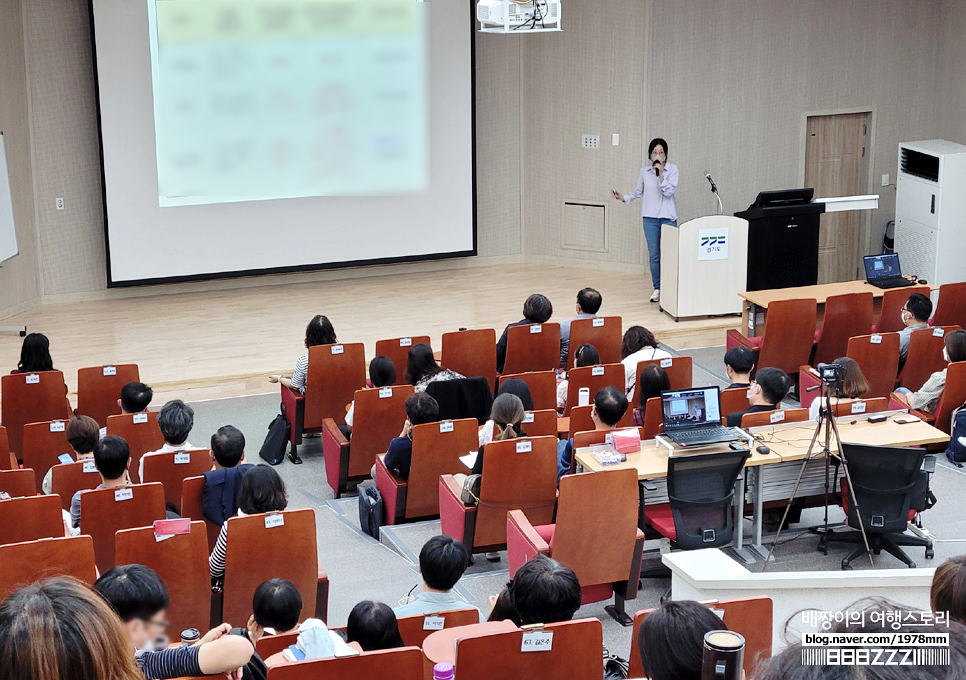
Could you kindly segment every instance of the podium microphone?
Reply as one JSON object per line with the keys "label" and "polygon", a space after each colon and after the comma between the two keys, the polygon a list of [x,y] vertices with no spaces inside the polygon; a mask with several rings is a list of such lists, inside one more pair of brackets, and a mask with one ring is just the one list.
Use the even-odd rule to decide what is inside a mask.
{"label": "podium microphone", "polygon": [[710,172],[706,170],[704,173],[704,175],[709,182],[711,186],[711,190],[715,193],[717,193],[717,189],[716,185],[711,176]]}

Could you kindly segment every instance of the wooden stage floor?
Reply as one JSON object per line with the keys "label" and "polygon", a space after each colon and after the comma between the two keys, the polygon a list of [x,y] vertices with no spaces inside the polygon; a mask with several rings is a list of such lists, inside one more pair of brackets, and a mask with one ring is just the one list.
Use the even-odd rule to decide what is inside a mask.
{"label": "wooden stage floor", "polygon": [[[725,329],[739,327],[740,316],[695,319],[677,323],[647,300],[651,292],[643,275],[590,268],[513,264],[373,276],[281,285],[272,283],[270,278],[250,280],[252,286],[225,290],[215,281],[207,291],[158,293],[133,298],[129,289],[110,299],[44,305],[3,320],[4,324],[26,325],[29,332],[43,332],[50,338],[55,368],[64,371],[74,405],[77,368],[114,363],[138,363],[142,380],[155,388],[155,407],[172,398],[198,400],[268,393],[279,389],[265,380],[268,373],[290,374],[303,347],[305,325],[316,313],[329,316],[341,342],[364,342],[370,358],[377,339],[428,334],[437,349],[443,332],[465,328],[495,327],[498,335],[507,323],[521,320],[523,300],[533,292],[546,294],[554,304],[553,322],[574,317],[576,291],[588,285],[601,291],[604,300],[600,314],[622,316],[624,328],[638,324],[650,328],[660,341],[678,349],[725,344]],[[12,333],[0,334],[1,371],[14,369],[19,359],[21,339]]]}

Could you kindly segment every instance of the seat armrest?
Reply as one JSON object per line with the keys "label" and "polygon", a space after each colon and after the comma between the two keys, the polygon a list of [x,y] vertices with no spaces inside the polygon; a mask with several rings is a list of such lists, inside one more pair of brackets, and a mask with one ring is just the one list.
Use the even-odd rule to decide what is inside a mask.
{"label": "seat armrest", "polygon": [[383,498],[384,504],[384,524],[393,525],[397,523],[397,518],[401,519],[405,513],[405,504],[407,481],[395,473],[386,468],[384,460],[386,454],[381,454],[376,457],[376,473],[375,478],[376,486]]}
{"label": "seat armrest", "polygon": [[550,546],[535,530],[522,510],[512,510],[507,515],[507,544],[509,573],[512,578],[518,568],[538,554],[550,555]]}
{"label": "seat armrest", "polygon": [[323,430],[328,432],[328,433],[339,447],[348,446],[349,442],[336,423],[333,418],[325,418],[323,421]]}
{"label": "seat armrest", "polygon": [[738,346],[742,346],[754,351],[757,349],[751,341],[737,330],[733,329],[729,329],[726,334],[726,340],[727,350]]}
{"label": "seat armrest", "polygon": [[444,491],[452,495],[452,497],[460,501],[460,504],[464,505],[465,509],[475,508],[475,505],[471,506],[462,503],[461,497],[462,495],[462,487],[456,480],[453,474],[440,475],[440,493],[442,498]]}
{"label": "seat armrest", "polygon": [[453,475],[440,475],[439,482],[439,496],[440,518],[442,533],[462,542],[472,553],[473,535],[475,531],[475,516],[477,512],[477,505],[465,505],[462,500],[462,486],[458,484]]}
{"label": "seat armrest", "polygon": [[893,391],[890,395],[889,407],[891,410],[904,409],[911,409],[909,404],[907,395],[905,393]]}
{"label": "seat armrest", "polygon": [[329,581],[326,573],[322,567],[318,567],[318,574],[316,600],[315,617],[323,621],[327,620],[328,601],[329,593]]}
{"label": "seat armrest", "polygon": [[346,491],[347,487],[350,449],[350,444],[336,423],[333,418],[324,418],[322,427],[323,458],[327,482],[338,499]]}

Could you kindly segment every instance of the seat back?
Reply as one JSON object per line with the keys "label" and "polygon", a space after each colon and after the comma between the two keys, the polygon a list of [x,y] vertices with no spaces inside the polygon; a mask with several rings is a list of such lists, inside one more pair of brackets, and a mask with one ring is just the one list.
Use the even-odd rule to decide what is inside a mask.
{"label": "seat back", "polygon": [[415,392],[412,385],[397,385],[389,388],[376,388],[357,390],[354,397],[355,404],[353,434],[350,447],[348,475],[350,478],[368,475],[374,463],[377,454],[386,452],[392,439],[399,434],[407,418],[404,404],[407,398]]}
{"label": "seat back", "polygon": [[550,546],[552,557],[573,569],[582,587],[623,581],[627,580],[634,555],[638,523],[638,479],[636,470],[627,468],[589,474],[567,475],[560,479],[558,506],[554,533]]}
{"label": "seat back", "polygon": [[518,509],[523,510],[532,525],[543,525],[552,523],[557,489],[557,460],[556,437],[543,436],[491,442],[485,446],[480,492],[476,515],[476,526],[473,541],[474,548],[505,546],[507,541],[506,527],[508,511]]}
{"label": "seat back", "polygon": [[960,282],[940,285],[939,293],[935,311],[930,322],[932,326],[957,326],[966,328],[966,282]]}
{"label": "seat back", "polygon": [[498,390],[505,380],[513,378],[520,379],[526,383],[532,396],[534,409],[556,409],[556,372],[551,370],[511,374],[503,373],[498,380]]}
{"label": "seat back", "polygon": [[731,413],[742,412],[747,410],[750,406],[747,395],[748,388],[733,388],[720,391],[720,399],[721,407],[720,412],[724,417]]}
{"label": "seat back", "polygon": [[552,645],[549,651],[537,653],[522,652],[524,630],[514,630],[461,639],[456,641],[456,663],[460,680],[518,680],[522,678],[595,678],[601,674],[602,624],[598,619],[584,619],[547,625],[542,629],[553,633]]}
{"label": "seat back", "polygon": [[790,376],[796,375],[800,366],[808,364],[814,342],[817,313],[817,301],[811,298],[774,301],[769,304],[759,352],[755,366],[780,368]]}
{"label": "seat back", "polygon": [[[570,416],[569,438],[573,438],[576,433],[594,430],[595,426],[594,422],[591,416],[592,405],[587,406],[575,406],[571,409]],[[617,425],[618,428],[633,427],[633,408],[629,405],[627,410]]]}
{"label": "seat back", "polygon": [[614,386],[623,392],[625,384],[625,374],[623,365],[619,363],[581,367],[571,369],[568,374],[568,393],[567,402],[564,412],[564,416],[568,416],[573,406],[578,404],[580,388],[589,388],[589,398],[592,403],[598,391],[608,386]]}
{"label": "seat back", "polygon": [[204,523],[192,520],[189,533],[176,535],[161,541],[156,541],[154,526],[121,530],[116,532],[115,547],[115,561],[117,565],[132,564],[141,564],[154,570],[168,586],[170,597],[170,603],[167,609],[170,630],[179,631],[193,627],[203,631],[209,625],[211,609],[210,584],[207,542]]}
{"label": "seat back", "polygon": [[441,362],[442,366],[468,377],[482,376],[486,378],[491,392],[495,389],[496,371],[496,337],[494,329],[478,329],[444,333],[442,337]]}
{"label": "seat back", "polygon": [[[593,431],[579,432],[574,434],[574,449],[577,449],[605,443],[608,431],[601,431],[591,430]],[[644,440],[645,428],[638,426],[637,430],[642,440]],[[530,523],[535,525],[538,523],[532,522]]]}
{"label": "seat back", "polygon": [[913,391],[918,391],[932,373],[942,370],[946,364],[943,354],[946,333],[957,330],[958,326],[935,326],[931,328],[925,328],[911,331],[906,363],[898,376],[899,384]]}
{"label": "seat back", "polygon": [[94,542],[95,560],[99,572],[103,573],[115,565],[115,534],[123,529],[152,526],[156,520],[165,519],[164,491],[160,483],[151,483],[119,488],[99,489],[83,492],[80,497],[81,516],[80,525],[81,533],[91,536]]}
{"label": "seat back", "polygon": [[533,437],[540,436],[552,436],[556,438],[558,433],[557,418],[557,414],[555,409],[541,409],[532,411],[525,413],[521,426],[522,430],[529,436]]}
{"label": "seat back", "polygon": [[717,453],[669,457],[667,482],[669,500],[675,527],[677,546],[686,549],[721,547],[731,542],[733,533],[733,516],[731,509],[736,481],[751,453],[747,451],[729,451]]}
{"label": "seat back", "polygon": [[213,523],[205,518],[202,507],[202,497],[205,480],[203,476],[185,478],[182,487],[181,516],[204,522],[206,529],[209,554],[214,548],[221,527]]}
{"label": "seat back", "polygon": [[575,354],[576,348],[584,344],[590,344],[597,350],[601,363],[606,364],[617,363],[621,362],[622,328],[622,320],[619,316],[573,319],[570,325],[570,335],[566,368],[569,370],[575,366]]}
{"label": "seat back", "polygon": [[108,416],[122,414],[118,401],[122,389],[127,383],[140,381],[138,364],[116,364],[114,365],[80,368],[77,374],[77,414],[91,417],[102,427],[106,426]]}
{"label": "seat back", "polygon": [[660,397],[652,397],[647,400],[644,415],[644,424],[642,428],[642,439],[652,439],[657,435],[663,433],[663,410]]}
{"label": "seat back", "polygon": [[251,613],[252,599],[256,588],[267,579],[279,577],[289,580],[298,588],[303,600],[303,612],[314,613],[316,609],[316,598],[318,578],[318,557],[315,513],[310,508],[229,518],[227,528],[222,620],[232,622],[245,622]]}
{"label": "seat back", "polygon": [[41,487],[44,476],[48,470],[59,463],[58,457],[65,453],[69,454],[73,460],[73,449],[67,441],[65,431],[66,421],[62,420],[55,421],[30,423],[24,425],[23,432],[23,448],[21,453],[24,467],[30,468],[35,472],[37,489]]}
{"label": "seat back", "polygon": [[884,290],[882,298],[879,315],[876,323],[875,332],[884,334],[902,330],[905,326],[901,317],[901,310],[911,294],[918,293],[929,297],[931,292],[929,286],[910,286]]}
{"label": "seat back", "polygon": [[[919,474],[926,451],[922,448],[869,446],[843,443],[842,448],[851,478],[851,490],[846,482],[843,486],[843,503],[850,527],[859,528],[859,515],[866,533],[883,534],[904,532],[908,524],[910,511],[916,486],[916,478]],[[859,505],[857,509],[855,498]]]}
{"label": "seat back", "polygon": [[256,650],[263,660],[268,658],[274,654],[281,652],[297,642],[299,632],[294,632],[271,635],[262,635],[256,643]]}
{"label": "seat back", "polygon": [[46,540],[34,540],[0,546],[0,562],[5,566],[0,572],[0,601],[19,588],[43,579],[59,576],[69,576],[91,585],[96,578],[93,543],[89,536],[65,537],[61,536]]}
{"label": "seat back", "polygon": [[20,497],[35,496],[39,487],[35,479],[34,471],[28,468],[13,470],[4,470],[0,471],[0,489],[14,498]]}
{"label": "seat back", "polygon": [[59,500],[53,495],[35,495],[0,501],[0,545],[4,545],[49,538],[63,537],[65,533],[65,526]]}
{"label": "seat back", "polygon": [[20,373],[0,376],[0,422],[7,430],[9,448],[22,460],[23,447],[23,427],[28,423],[48,421],[71,417],[71,409],[67,399],[63,372],[54,370],[28,374]]}
{"label": "seat back", "polygon": [[[804,408],[792,409],[783,409],[779,408],[771,411],[766,411],[751,413],[745,413],[742,417],[740,427],[745,428],[762,426],[771,424],[784,423],[803,422],[809,420],[809,410]],[[782,415],[774,415],[779,412]],[[773,422],[772,418],[777,418]]]}
{"label": "seat back", "polygon": [[[421,647],[424,641],[435,629],[425,630],[425,620],[427,615],[420,614],[398,618],[398,626],[404,645],[409,646]],[[479,623],[479,613],[477,609],[455,609],[428,615],[443,619],[443,628],[451,628]]]}
{"label": "seat back", "polygon": [[308,349],[308,366],[305,389],[305,406],[303,430],[320,430],[324,418],[332,418],[339,424],[344,424],[347,404],[351,402],[355,391],[366,386],[365,348],[362,342],[313,346]]}
{"label": "seat back", "polygon": [[52,494],[60,497],[61,506],[65,510],[69,510],[72,498],[77,491],[95,489],[101,482],[101,478],[92,459],[66,464],[57,464],[52,469],[52,477],[51,488]]}
{"label": "seat back", "polygon": [[651,365],[660,367],[667,373],[670,383],[670,389],[675,390],[690,389],[693,385],[693,362],[692,357],[684,355],[668,358],[654,359],[638,362],[635,377],[635,391],[636,383],[645,367]]}
{"label": "seat back", "polygon": [[934,426],[948,434],[951,434],[952,424],[952,415],[954,411],[966,403],[966,361],[950,363],[947,368],[945,385],[942,394],[934,412]]}
{"label": "seat back", "polygon": [[[815,364],[832,362],[837,358],[845,355],[850,337],[868,334],[872,326],[874,302],[872,292],[863,292],[829,296],[826,301],[821,332],[816,345]],[[758,364],[766,367],[771,364]]]}
{"label": "seat back", "polygon": [[18,465],[15,457],[11,455],[11,452],[6,428],[0,425],[0,470],[9,470],[17,468]]}
{"label": "seat back", "polygon": [[508,327],[506,356],[502,372],[512,374],[534,371],[556,370],[560,362],[560,324],[555,323],[533,324]]}
{"label": "seat back", "polygon": [[848,341],[846,355],[856,361],[869,384],[869,390],[866,394],[867,397],[887,397],[894,389],[899,360],[900,341],[898,333],[891,332],[882,334],[853,336]]}
{"label": "seat back", "polygon": [[200,449],[181,452],[173,452],[154,454],[143,458],[144,483],[160,482],[164,489],[165,502],[176,508],[181,508],[182,503],[183,483],[186,478],[202,475],[211,469],[211,455],[209,449]]}
{"label": "seat back", "polygon": [[412,460],[407,485],[405,518],[409,519],[439,515],[439,494],[438,487],[440,475],[466,472],[466,467],[458,458],[479,449],[478,424],[475,419],[466,419],[416,425],[412,430]]}
{"label": "seat back", "polygon": [[392,680],[423,680],[423,652],[415,646],[395,649],[372,652],[366,652],[356,656],[305,661],[275,666],[268,670],[268,680],[342,680],[353,677],[362,678],[392,678]]}
{"label": "seat back", "polygon": [[[741,634],[745,639],[745,647],[743,668],[747,677],[751,677],[758,663],[771,657],[772,640],[773,603],[771,597],[758,596],[731,600],[718,601],[707,605],[721,618],[728,630]],[[639,611],[634,615],[629,660],[629,678],[645,677],[638,640],[640,627],[647,616],[656,610],[651,609]]]}
{"label": "seat back", "polygon": [[156,451],[162,448],[164,440],[157,422],[157,412],[142,412],[144,413],[113,415],[108,417],[107,434],[124,438],[128,444],[130,449],[131,461],[129,470],[132,482],[137,483],[141,481],[138,477],[141,457],[146,453]]}
{"label": "seat back", "polygon": [[845,417],[858,414],[868,414],[877,413],[888,410],[889,397],[876,397],[856,400],[842,403],[833,404],[832,409],[835,417]]}
{"label": "seat back", "polygon": [[406,384],[404,376],[408,361],[408,354],[411,347],[417,344],[431,345],[430,336],[412,336],[380,340],[375,343],[375,356],[387,356],[395,366],[396,378],[395,385],[402,385]]}

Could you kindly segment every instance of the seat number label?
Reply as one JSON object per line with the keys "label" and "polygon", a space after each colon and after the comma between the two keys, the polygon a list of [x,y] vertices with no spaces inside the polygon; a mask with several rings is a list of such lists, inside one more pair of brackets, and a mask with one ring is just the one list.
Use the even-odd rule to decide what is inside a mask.
{"label": "seat number label", "polygon": [[439,433],[448,433],[454,431],[454,423],[451,421],[442,421],[439,426]]}
{"label": "seat number label", "polygon": [[344,345],[339,344],[331,346],[331,355],[340,355],[344,353]]}
{"label": "seat number label", "polygon": [[857,401],[851,403],[851,414],[865,414],[867,406],[866,402],[861,401]]}
{"label": "seat number label", "polygon": [[284,525],[284,515],[280,513],[272,514],[265,517],[265,528],[267,529],[282,526]]}
{"label": "seat number label", "polygon": [[785,412],[782,410],[776,410],[771,412],[769,419],[771,424],[782,422],[785,420]]}
{"label": "seat number label", "polygon": [[412,337],[406,337],[404,338],[400,338],[399,343],[399,347],[411,347],[413,343]]}
{"label": "seat number label", "polygon": [[190,454],[186,453],[176,453],[174,456],[174,464],[186,464],[190,463],[191,458]]}
{"label": "seat number label", "polygon": [[114,498],[116,502],[130,500],[133,498],[133,489],[129,488],[120,488],[115,490],[114,494]]}
{"label": "seat number label", "polygon": [[104,366],[102,372],[104,377],[111,376],[117,376],[117,368],[114,366]]}
{"label": "seat number label", "polygon": [[40,384],[40,376],[37,374],[28,374],[25,380],[26,384]]}
{"label": "seat number label", "polygon": [[533,423],[534,421],[534,416],[533,412],[527,412],[525,414],[522,422],[525,423]]}
{"label": "seat number label", "polygon": [[518,441],[516,444],[516,453],[524,453],[532,451],[532,441]]}
{"label": "seat number label", "polygon": [[605,319],[603,318],[594,318],[592,323],[592,327],[603,327],[605,323]]}
{"label": "seat number label", "polygon": [[603,376],[605,371],[603,366],[596,366],[592,368],[592,376],[596,377],[601,376]]}
{"label": "seat number label", "polygon": [[665,358],[660,360],[660,366],[663,370],[664,369],[672,367],[674,361],[670,358]]}
{"label": "seat number label", "polygon": [[97,471],[95,462],[92,460],[85,460],[82,464],[82,469],[83,473],[96,473]]}
{"label": "seat number label", "polygon": [[941,328],[934,328],[931,334],[935,337],[944,337],[945,333],[944,329],[940,327]]}
{"label": "seat number label", "polygon": [[530,330],[530,334],[537,334],[542,333],[542,325],[538,324],[533,324],[529,326]]}
{"label": "seat number label", "polygon": [[64,421],[52,421],[49,428],[50,432],[54,433],[55,432],[65,432],[65,425]]}
{"label": "seat number label", "polygon": [[423,626],[423,631],[439,631],[444,629],[445,618],[441,616],[428,615],[424,617]]}
{"label": "seat number label", "polygon": [[881,344],[882,342],[882,335],[880,334],[872,334],[870,338],[870,343],[873,344]]}
{"label": "seat number label", "polygon": [[552,650],[553,631],[529,631],[522,634],[521,652],[544,652]]}
{"label": "seat number label", "polygon": [[145,413],[137,413],[133,415],[132,420],[134,424],[144,424],[148,422],[148,415]]}

